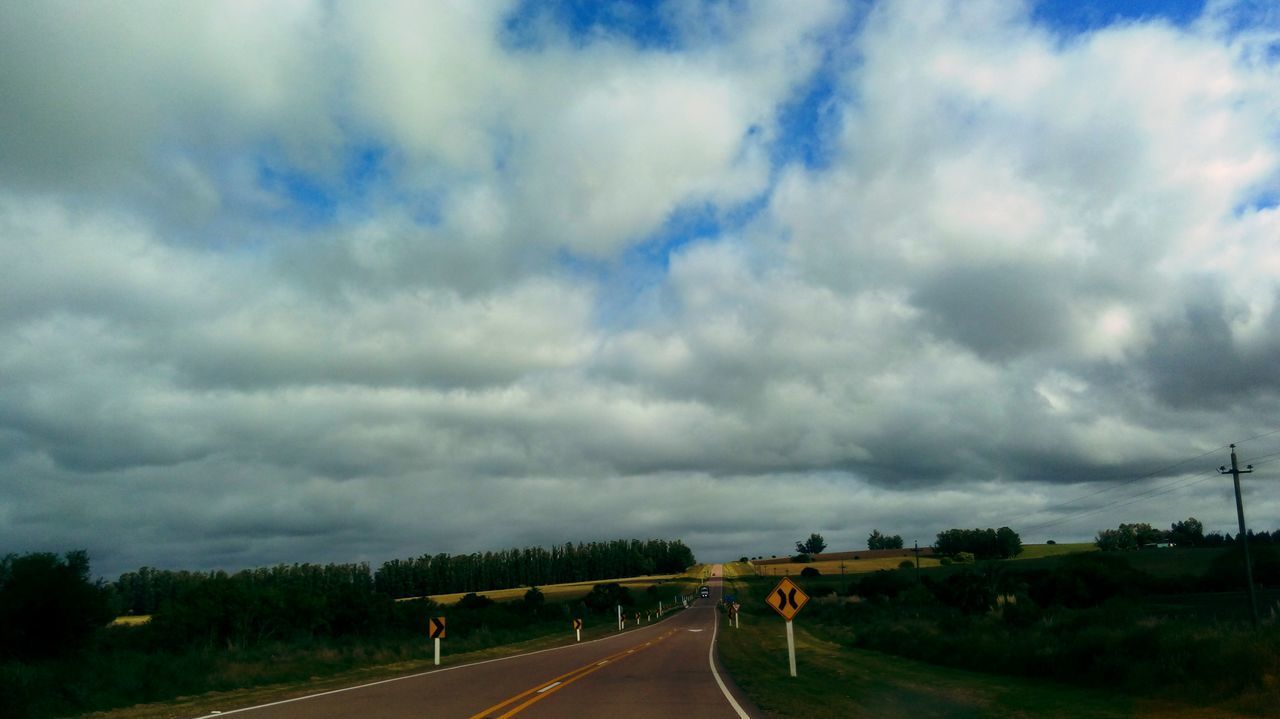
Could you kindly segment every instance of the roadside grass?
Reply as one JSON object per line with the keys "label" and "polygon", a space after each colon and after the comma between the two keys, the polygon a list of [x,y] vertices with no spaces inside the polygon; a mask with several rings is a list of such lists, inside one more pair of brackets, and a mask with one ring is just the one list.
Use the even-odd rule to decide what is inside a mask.
{"label": "roadside grass", "polygon": [[[433,645],[424,638],[420,640],[399,640],[335,643],[318,642],[309,646],[271,646],[227,652],[215,652],[176,660],[176,664],[188,664],[208,671],[207,683],[213,690],[166,700],[81,715],[98,719],[168,719],[193,716],[270,702],[433,670]],[[442,666],[454,666],[575,643],[568,618],[562,622],[541,622],[526,627],[510,629],[483,628],[464,638],[445,637],[442,646]],[[587,619],[583,632],[583,641],[607,637],[617,633],[612,615],[593,615]],[[678,575],[665,585],[674,593],[692,593],[698,580]],[[657,599],[645,592],[634,592],[637,605],[627,610],[649,614],[656,606]],[[663,599],[668,614],[679,607]],[[625,631],[632,631],[638,627],[629,619]]]}
{"label": "roadside grass", "polygon": [[745,606],[740,629],[721,627],[718,655],[735,682],[770,717],[805,719],[929,717],[1052,717],[1098,719],[1141,717],[1225,719],[1254,716],[1258,713],[1238,713],[1227,707],[1191,706],[1096,689],[1078,687],[1047,680],[987,674],[940,666],[848,646],[854,628],[807,621],[803,610],[794,622],[797,645],[798,678],[789,677],[784,622],[769,609],[760,612],[762,581],[731,581],[732,590],[753,604]]}

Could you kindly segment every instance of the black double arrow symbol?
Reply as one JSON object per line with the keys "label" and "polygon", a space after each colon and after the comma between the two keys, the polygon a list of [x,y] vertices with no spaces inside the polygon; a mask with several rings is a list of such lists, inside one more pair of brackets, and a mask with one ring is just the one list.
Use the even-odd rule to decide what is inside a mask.
{"label": "black double arrow symbol", "polygon": [[784,592],[780,587],[777,591],[778,599],[778,609],[784,609],[789,607],[793,610],[798,610],[801,606],[795,601],[795,596],[797,589],[793,587],[789,592]]}

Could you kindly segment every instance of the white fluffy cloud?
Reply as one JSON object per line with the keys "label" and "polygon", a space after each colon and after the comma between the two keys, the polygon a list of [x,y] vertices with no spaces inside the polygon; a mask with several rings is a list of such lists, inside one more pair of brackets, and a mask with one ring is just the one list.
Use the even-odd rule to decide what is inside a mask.
{"label": "white fluffy cloud", "polygon": [[[109,571],[151,565],[236,566],[275,561],[363,559],[624,534],[681,534],[707,557],[780,552],[810,530],[854,546],[874,527],[922,539],[947,526],[1013,524],[1072,539],[1127,518],[1163,523],[1192,514],[1226,530],[1232,508],[1186,467],[1156,474],[1173,488],[1153,505],[1085,515],[1128,492],[1062,508],[1062,501],[1272,428],[1280,400],[1279,97],[1273,27],[1224,22],[1237,8],[1217,4],[1189,27],[1148,18],[1068,35],[1014,3],[670,4],[657,11],[669,41],[649,45],[607,26],[574,32],[548,7],[505,4],[298,4],[34,4],[11,10],[0,40],[0,458],[0,542],[20,550],[89,547]],[[808,102],[826,124],[814,130],[784,120]],[[1280,523],[1280,506],[1259,500],[1252,515],[1265,526]],[[715,220],[689,230],[668,225],[689,210]],[[1275,450],[1272,434],[1244,447],[1253,457]],[[523,37],[509,35],[513,13],[529,13]],[[809,163],[786,151],[801,144],[818,149]]]}

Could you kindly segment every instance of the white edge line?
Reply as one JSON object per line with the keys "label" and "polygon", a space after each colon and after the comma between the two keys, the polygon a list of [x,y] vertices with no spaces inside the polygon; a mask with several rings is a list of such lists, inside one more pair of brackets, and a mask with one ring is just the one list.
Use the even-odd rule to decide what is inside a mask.
{"label": "white edge line", "polygon": [[[195,719],[209,719],[281,705],[375,686],[415,678],[492,663],[506,661],[529,656],[602,642],[622,636],[625,632],[585,642],[581,642],[524,653],[426,671],[408,675],[381,680],[364,684],[295,697],[268,703],[235,709],[213,712],[195,717]],[[675,617],[674,613],[659,622],[655,622],[652,626]]]}
{"label": "white edge line", "polygon": [[714,614],[713,633],[708,655],[709,665],[714,678],[717,684],[725,697],[740,719],[750,719],[749,715],[744,711],[729,691],[716,668],[714,656],[716,644],[716,638],[718,633],[719,613]]}

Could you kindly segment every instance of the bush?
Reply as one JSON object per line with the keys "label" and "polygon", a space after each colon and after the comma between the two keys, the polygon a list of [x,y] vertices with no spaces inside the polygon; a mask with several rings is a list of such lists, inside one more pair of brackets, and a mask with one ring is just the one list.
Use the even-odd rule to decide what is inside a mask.
{"label": "bush", "polygon": [[1073,609],[1080,609],[1097,606],[1126,591],[1131,591],[1145,583],[1143,574],[1135,570],[1119,556],[1097,552],[1075,555],[1068,555],[1055,570],[1047,572],[1030,572],[1023,575],[1027,583],[1029,597],[1042,607],[1060,606]]}
{"label": "bush", "polygon": [[994,578],[990,573],[965,569],[949,576],[941,582],[925,577],[925,585],[940,602],[957,609],[966,614],[980,614],[990,611],[997,604]]}
{"label": "bush", "polygon": [[913,586],[914,582],[901,573],[885,570],[879,570],[851,583],[849,589],[849,593],[868,598],[877,597],[893,598]]}
{"label": "bush", "polygon": [[617,605],[631,606],[635,603],[629,589],[615,582],[594,585],[592,589],[582,600],[584,605],[591,611],[602,612],[612,611]]}
{"label": "bush", "polygon": [[815,577],[820,576],[820,571],[814,567],[805,567],[800,571],[800,576],[805,577]]}
{"label": "bush", "polygon": [[975,560],[975,556],[973,553],[961,551],[963,552],[958,552],[954,555],[953,559],[955,563],[964,564],[972,564]]}
{"label": "bush", "polygon": [[939,561],[941,566],[950,566],[954,563],[952,559],[948,557],[942,557]]}
{"label": "bush", "polygon": [[898,563],[898,569],[911,569],[915,566],[913,560],[904,560]]}
{"label": "bush", "polygon": [[806,553],[801,553],[792,557],[791,561],[795,563],[812,563],[813,559],[811,555]]}
{"label": "bush", "polygon": [[486,596],[480,595],[473,592],[468,593],[458,600],[456,606],[461,609],[470,610],[476,610],[483,609],[493,604],[493,600]]}
{"label": "bush", "polygon": [[83,551],[72,551],[61,558],[51,553],[33,553],[20,556],[10,554],[0,560],[0,660],[10,657],[21,660],[59,657],[78,651],[87,645],[95,633],[112,618],[108,590],[90,580],[88,554]]}
{"label": "bush", "polygon": [[545,604],[545,596],[543,592],[535,586],[528,589],[524,595],[523,601],[527,608],[538,608]]}
{"label": "bush", "polygon": [[[1205,589],[1215,591],[1243,589],[1245,582],[1245,573],[1243,547],[1237,544],[1215,558],[1206,572],[1203,580]],[[1271,546],[1255,546],[1251,545],[1252,573],[1255,584],[1272,587],[1280,586],[1280,551]]]}

